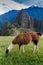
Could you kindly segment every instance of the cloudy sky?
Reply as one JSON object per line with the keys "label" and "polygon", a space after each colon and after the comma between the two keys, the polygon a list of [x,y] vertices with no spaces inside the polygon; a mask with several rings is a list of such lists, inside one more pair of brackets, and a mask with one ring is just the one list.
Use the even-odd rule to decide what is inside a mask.
{"label": "cloudy sky", "polygon": [[16,9],[14,10],[19,10],[23,8],[27,8],[33,5],[41,7],[43,7],[43,0],[0,0],[0,15],[4,13],[10,11],[8,10]]}
{"label": "cloudy sky", "polygon": [[0,14],[2,14],[8,11],[13,9],[20,10],[20,9],[29,7],[29,6],[22,3],[19,3],[15,1],[11,0],[0,0]]}

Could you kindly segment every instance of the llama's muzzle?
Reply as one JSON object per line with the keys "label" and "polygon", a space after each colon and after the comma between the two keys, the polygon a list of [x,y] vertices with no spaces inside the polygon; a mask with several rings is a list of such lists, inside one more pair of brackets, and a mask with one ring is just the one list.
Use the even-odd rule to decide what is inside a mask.
{"label": "llama's muzzle", "polygon": [[6,54],[8,54],[9,50],[10,49],[6,49]]}

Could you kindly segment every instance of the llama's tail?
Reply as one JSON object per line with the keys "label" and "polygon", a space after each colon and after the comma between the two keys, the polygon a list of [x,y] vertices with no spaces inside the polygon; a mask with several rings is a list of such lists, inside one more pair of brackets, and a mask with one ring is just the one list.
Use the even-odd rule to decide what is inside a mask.
{"label": "llama's tail", "polygon": [[36,33],[41,36],[42,34],[39,32]]}

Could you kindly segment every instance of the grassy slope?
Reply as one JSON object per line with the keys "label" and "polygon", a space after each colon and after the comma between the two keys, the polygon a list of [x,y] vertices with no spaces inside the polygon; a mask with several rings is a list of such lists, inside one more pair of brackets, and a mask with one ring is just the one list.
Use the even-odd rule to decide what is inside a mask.
{"label": "grassy slope", "polygon": [[[0,65],[43,65],[43,38],[40,39],[39,44],[39,48],[40,52],[38,54],[34,53],[34,55],[32,52],[33,48],[33,44],[28,44],[30,45],[25,46],[25,53],[20,52],[22,53],[20,55],[19,52],[18,45],[15,45],[11,52],[6,56],[5,51],[6,48],[11,42],[14,37],[7,36],[9,37],[6,36],[4,37],[0,37]],[[37,57],[37,55],[38,55],[38,56]]]}

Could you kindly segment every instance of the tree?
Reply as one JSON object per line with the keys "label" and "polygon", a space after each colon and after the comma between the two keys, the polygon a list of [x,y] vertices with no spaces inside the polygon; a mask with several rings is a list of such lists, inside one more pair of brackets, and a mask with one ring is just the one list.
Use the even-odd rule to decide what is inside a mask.
{"label": "tree", "polygon": [[5,22],[5,23],[2,30],[2,35],[10,35],[10,32],[9,32],[11,28],[11,26],[10,22]]}
{"label": "tree", "polygon": [[0,37],[2,34],[2,30],[0,28]]}

